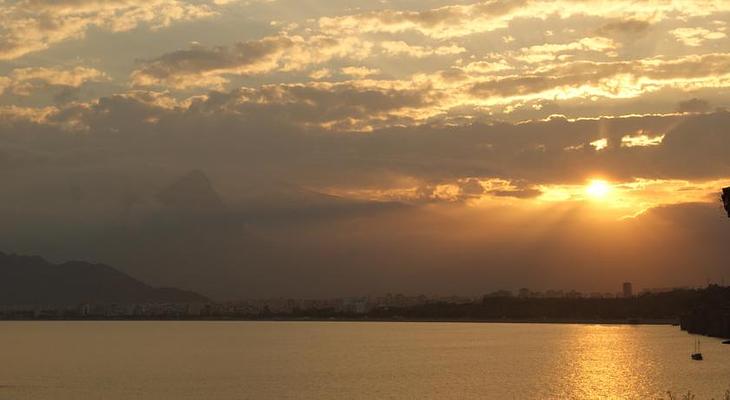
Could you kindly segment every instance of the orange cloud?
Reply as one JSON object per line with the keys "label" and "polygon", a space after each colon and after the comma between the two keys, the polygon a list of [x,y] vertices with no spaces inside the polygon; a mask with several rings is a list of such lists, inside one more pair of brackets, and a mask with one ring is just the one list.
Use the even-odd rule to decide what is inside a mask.
{"label": "orange cloud", "polygon": [[5,91],[9,91],[17,95],[27,95],[43,86],[56,86],[77,88],[88,82],[100,82],[109,80],[108,75],[96,69],[81,66],[68,69],[57,67],[51,67],[19,68],[11,71],[5,79],[0,79],[0,95]]}
{"label": "orange cloud", "polygon": [[728,37],[723,31],[711,31],[707,29],[699,27],[693,28],[678,28],[671,31],[670,32],[678,41],[688,46],[695,47],[701,46],[705,41],[722,39]]}
{"label": "orange cloud", "polygon": [[653,0],[638,2],[630,0],[617,0],[609,2],[597,0],[510,0],[506,1],[486,1],[463,5],[453,5],[422,11],[383,10],[337,17],[324,17],[319,19],[319,29],[333,34],[385,32],[392,33],[415,31],[427,36],[439,39],[450,38],[503,29],[509,26],[510,21],[521,18],[544,18],[555,16],[565,19],[575,16],[590,16],[615,19],[652,20],[657,21],[676,16],[688,17],[709,15],[713,13],[730,11],[730,4],[723,0],[673,0],[669,1]]}
{"label": "orange cloud", "polygon": [[193,4],[178,0],[113,0],[109,1],[91,0],[65,0],[53,1],[22,0],[13,2],[5,2],[0,9],[0,60],[16,59],[30,53],[46,49],[55,44],[66,40],[83,38],[91,27],[116,32],[129,31],[143,23],[154,29],[170,26],[173,22],[206,18],[216,14],[209,4]]}
{"label": "orange cloud", "polygon": [[238,43],[234,46],[209,48],[201,46],[194,46],[188,50],[176,51],[146,62],[143,66],[132,73],[131,78],[134,86],[146,86],[163,85],[178,89],[184,89],[194,87],[214,87],[219,88],[229,80],[225,76],[236,75],[253,75],[276,71],[297,71],[313,65],[319,65],[337,58],[362,59],[371,53],[372,43],[351,37],[341,39],[327,36],[316,36],[306,37],[281,34],[252,41]]}
{"label": "orange cloud", "polygon": [[385,54],[392,56],[403,55],[418,58],[422,58],[430,56],[456,55],[466,52],[465,48],[453,44],[449,46],[430,47],[411,45],[403,41],[383,41],[378,44],[383,50]]}
{"label": "orange cloud", "polygon": [[621,147],[643,147],[656,146],[661,145],[666,135],[649,136],[649,135],[640,132],[640,133],[634,136],[628,135],[622,137],[621,142]]}

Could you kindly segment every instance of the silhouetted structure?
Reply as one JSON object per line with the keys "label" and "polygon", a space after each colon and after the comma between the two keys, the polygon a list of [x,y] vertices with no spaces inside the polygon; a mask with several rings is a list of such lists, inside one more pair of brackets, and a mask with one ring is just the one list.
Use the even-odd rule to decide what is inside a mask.
{"label": "silhouetted structure", "polygon": [[730,338],[730,287],[723,287],[711,284],[708,288],[701,292],[701,296],[695,302],[693,307],[681,317],[681,325],[682,329],[692,333],[725,338]]}
{"label": "silhouetted structure", "polygon": [[[727,338],[730,337],[730,287],[711,285],[703,292],[702,298],[691,311],[683,315],[681,319],[681,328],[687,332],[710,336]],[[721,197],[723,202],[724,207],[730,218],[730,187],[723,188]]]}
{"label": "silhouetted structure", "polygon": [[695,348],[692,354],[691,353],[691,358],[692,360],[701,361],[703,360],[703,356],[701,352],[699,339],[696,339],[695,344]]}
{"label": "silhouetted structure", "polygon": [[630,282],[624,282],[622,286],[622,290],[623,296],[624,298],[628,298],[633,297],[633,290],[632,283]]}

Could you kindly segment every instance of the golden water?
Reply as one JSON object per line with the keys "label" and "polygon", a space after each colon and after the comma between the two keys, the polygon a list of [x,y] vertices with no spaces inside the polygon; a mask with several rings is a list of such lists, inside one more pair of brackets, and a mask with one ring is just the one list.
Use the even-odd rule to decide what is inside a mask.
{"label": "golden water", "polygon": [[625,326],[526,324],[399,323],[181,322],[4,322],[0,324],[0,399],[415,399],[652,399],[665,397],[668,389],[676,393],[691,391],[700,399],[720,398],[730,386],[730,348],[713,339],[703,339],[704,362],[690,361],[693,337],[671,326]]}

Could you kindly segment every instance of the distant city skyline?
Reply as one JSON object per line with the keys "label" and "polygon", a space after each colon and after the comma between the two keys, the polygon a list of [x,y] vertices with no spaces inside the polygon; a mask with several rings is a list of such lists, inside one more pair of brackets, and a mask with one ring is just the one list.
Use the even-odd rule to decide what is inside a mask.
{"label": "distant city skyline", "polygon": [[[335,297],[298,297],[290,294],[276,297],[261,298],[247,297],[242,294],[229,298],[207,298],[197,293],[176,288],[154,288],[108,265],[78,261],[70,261],[59,264],[54,264],[38,256],[7,254],[0,252],[0,306],[20,307],[27,306],[34,310],[39,306],[58,307],[62,309],[104,304],[119,305],[127,311],[142,306],[156,304],[177,304],[185,310],[188,304],[231,302],[252,302],[260,304],[292,303],[303,304],[339,304],[349,302],[375,304],[394,304],[399,303],[413,305],[434,302],[457,303],[477,301],[483,298],[522,298],[526,299],[589,298],[595,299],[628,298],[648,294],[660,294],[678,290],[690,290],[689,286],[641,288],[628,281],[622,282],[618,291],[582,291],[575,288],[565,289],[550,288],[546,289],[522,287],[515,289],[504,288],[497,290],[484,289],[477,295],[465,293],[405,293],[399,292],[377,293],[369,292],[351,293]],[[197,202],[211,200],[205,197],[193,199]],[[714,284],[724,288],[724,279],[721,285]],[[707,285],[713,284],[708,280]]]}

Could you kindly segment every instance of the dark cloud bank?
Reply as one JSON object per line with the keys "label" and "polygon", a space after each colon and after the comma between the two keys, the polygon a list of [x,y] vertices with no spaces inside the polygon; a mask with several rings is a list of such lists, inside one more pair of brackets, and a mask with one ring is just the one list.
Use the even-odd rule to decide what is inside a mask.
{"label": "dark cloud bank", "polygon": [[[140,96],[112,96],[89,106],[71,105],[42,123],[6,118],[0,125],[0,247],[6,251],[41,254],[54,260],[85,259],[108,263],[154,285],[193,289],[215,298],[352,295],[389,292],[476,293],[503,287],[527,286],[611,290],[625,278],[646,286],[695,284],[725,276],[730,249],[726,245],[727,225],[718,204],[685,204],[654,209],[632,220],[599,222],[581,204],[567,203],[525,211],[503,206],[466,207],[463,203],[365,201],[322,194],[324,188],[394,188],[405,179],[423,187],[472,177],[510,179],[522,188],[514,197],[535,197],[534,184],[581,182],[591,174],[602,173],[612,178],[711,179],[729,177],[730,112],[572,121],[560,118],[516,125],[499,123],[452,127],[426,125],[378,130],[368,134],[326,131],[302,122],[307,119],[317,122],[318,97],[314,97],[300,110],[273,105],[230,102],[230,94],[217,94],[186,108],[163,108]],[[667,136],[659,147],[620,148],[621,137],[639,132]],[[365,112],[363,107],[396,107],[374,92],[330,112]],[[607,137],[610,147],[598,153],[586,144]],[[685,104],[695,110],[697,101]]]}

